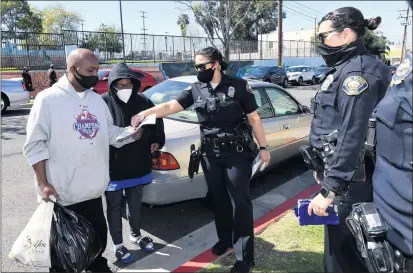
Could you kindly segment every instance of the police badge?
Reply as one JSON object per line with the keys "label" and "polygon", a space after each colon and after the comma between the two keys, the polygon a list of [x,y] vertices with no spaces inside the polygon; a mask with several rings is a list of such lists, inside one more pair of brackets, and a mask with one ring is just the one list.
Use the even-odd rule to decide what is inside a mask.
{"label": "police badge", "polygon": [[392,78],[392,80],[390,85],[392,88],[392,86],[400,84],[412,71],[412,55],[410,54],[408,55],[407,55],[401,64],[400,64]]}
{"label": "police badge", "polygon": [[235,88],[231,86],[228,88],[228,92],[227,92],[229,97],[234,97],[235,93]]}
{"label": "police badge", "polygon": [[323,82],[321,86],[321,91],[326,91],[329,87],[333,81],[334,79],[334,78],[333,74],[330,74]]}

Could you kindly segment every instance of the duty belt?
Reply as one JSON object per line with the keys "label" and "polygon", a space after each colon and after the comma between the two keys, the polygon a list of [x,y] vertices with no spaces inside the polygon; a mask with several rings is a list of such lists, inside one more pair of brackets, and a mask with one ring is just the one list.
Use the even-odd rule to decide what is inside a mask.
{"label": "duty belt", "polygon": [[203,141],[204,144],[211,145],[212,148],[215,149],[223,151],[226,150],[235,150],[238,152],[243,152],[244,148],[241,144],[235,142],[234,139],[226,139],[220,138],[214,137],[216,138],[211,138],[205,137]]}
{"label": "duty belt", "polygon": [[390,244],[390,248],[391,248],[393,254],[394,272],[399,273],[409,273],[413,272],[413,261],[412,257],[409,257],[401,252],[401,251],[394,247]]}

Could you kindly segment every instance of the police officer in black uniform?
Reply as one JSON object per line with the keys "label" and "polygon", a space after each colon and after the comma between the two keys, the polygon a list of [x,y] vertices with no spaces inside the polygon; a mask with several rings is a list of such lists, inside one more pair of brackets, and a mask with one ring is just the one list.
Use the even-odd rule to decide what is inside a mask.
{"label": "police officer in black uniform", "polygon": [[49,85],[50,87],[57,82],[57,75],[55,69],[54,71],[54,66],[55,65],[51,64],[49,69],[48,71]]}
{"label": "police officer in black uniform", "polygon": [[222,73],[228,66],[223,60],[222,54],[215,48],[208,47],[197,53],[195,61],[198,81],[185,90],[175,99],[169,102],[161,104],[140,113],[132,119],[132,126],[136,126],[142,121],[144,117],[155,113],[160,118],[183,110],[194,105],[200,123],[202,150],[201,164],[212,197],[214,215],[219,242],[213,246],[212,251],[215,255],[223,255],[229,247],[233,247],[237,261],[230,272],[249,272],[250,267],[254,264],[254,253],[253,213],[252,204],[249,194],[249,190],[253,159],[257,154],[258,148],[253,141],[252,130],[259,144],[259,155],[264,164],[268,165],[270,160],[269,147],[266,143],[264,130],[257,111],[258,107],[252,90],[245,80],[228,76]]}
{"label": "police officer in black uniform", "polygon": [[34,91],[32,84],[32,79],[29,73],[29,69],[25,67],[24,67],[22,72],[23,84],[24,84],[27,91]]}
{"label": "police officer in black uniform", "polygon": [[[412,249],[413,212],[412,179],[413,166],[412,152],[413,148],[412,125],[412,114],[413,110],[412,95],[412,71],[413,63],[411,52],[399,66],[393,77],[392,81],[386,95],[373,112],[373,116],[376,120],[376,166],[373,177],[374,202],[381,216],[388,226],[386,239],[393,248],[394,260],[394,269],[398,272],[413,272]],[[413,1],[408,1],[411,9]]]}
{"label": "police officer in black uniform", "polygon": [[326,209],[330,204],[337,205],[340,225],[325,226],[325,236],[324,263],[326,272],[363,272],[367,271],[359,257],[355,242],[345,222],[345,217],[350,213],[353,203],[372,200],[372,183],[366,181],[366,176],[363,152],[363,145],[366,137],[368,121],[375,105],[383,98],[391,78],[391,73],[385,64],[378,60],[366,49],[361,40],[367,29],[375,30],[381,21],[380,17],[365,20],[361,12],[353,7],[344,7],[329,13],[323,17],[319,25],[319,39],[318,50],[330,69],[312,103],[314,117],[311,125],[310,142],[313,149],[322,159],[324,170],[314,174],[316,179],[323,186],[320,192],[312,201],[308,210],[309,214],[314,213],[321,216],[326,215]]}

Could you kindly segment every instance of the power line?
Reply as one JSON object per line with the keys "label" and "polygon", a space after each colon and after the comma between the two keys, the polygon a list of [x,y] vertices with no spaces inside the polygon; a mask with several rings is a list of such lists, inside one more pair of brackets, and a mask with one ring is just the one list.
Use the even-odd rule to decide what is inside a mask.
{"label": "power line", "polygon": [[[313,20],[317,17],[312,17],[306,14],[302,13],[287,6],[285,6],[283,7],[289,10],[300,14],[307,17],[313,19]],[[305,18],[304,18],[302,19],[307,19]],[[309,20],[308,18],[307,20]]]}
{"label": "power line", "polygon": [[299,5],[315,12],[316,14],[323,15],[323,14],[318,11],[308,7],[302,4],[295,1],[290,1],[293,2]]}
{"label": "power line", "polygon": [[[399,12],[401,12],[398,18],[398,19],[405,20],[401,22],[401,25],[404,26],[403,40],[401,54],[400,62],[404,61],[403,60],[404,55],[405,51],[407,36],[407,26],[411,24],[412,23],[408,20],[413,16],[410,15],[409,17],[409,8],[408,6],[406,10],[399,10]],[[406,12],[406,16],[401,15],[403,14],[401,13]]]}

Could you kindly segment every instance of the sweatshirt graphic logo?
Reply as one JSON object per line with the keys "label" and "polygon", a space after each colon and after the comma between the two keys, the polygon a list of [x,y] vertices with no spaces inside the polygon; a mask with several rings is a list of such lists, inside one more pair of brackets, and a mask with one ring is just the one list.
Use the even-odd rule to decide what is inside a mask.
{"label": "sweatshirt graphic logo", "polygon": [[86,109],[82,109],[81,114],[77,114],[74,116],[76,120],[76,121],[73,125],[73,129],[81,134],[79,138],[82,139],[88,139],[93,140],[91,139],[95,138],[99,130],[99,124],[95,115],[93,115]]}

